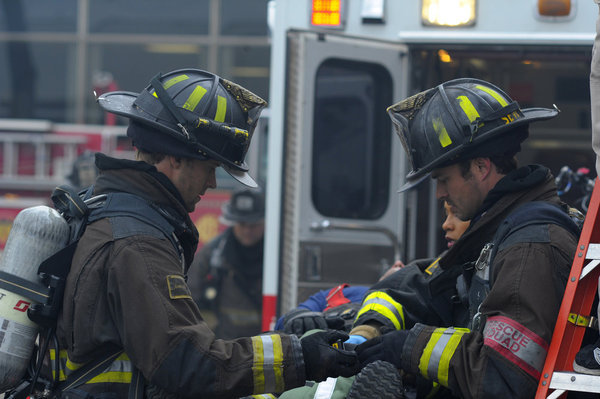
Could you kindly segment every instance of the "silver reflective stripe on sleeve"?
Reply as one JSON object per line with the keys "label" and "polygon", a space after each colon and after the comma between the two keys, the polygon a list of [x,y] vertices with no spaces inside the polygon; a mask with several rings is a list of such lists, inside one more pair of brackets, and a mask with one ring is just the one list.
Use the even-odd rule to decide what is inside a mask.
{"label": "silver reflective stripe on sleeve", "polygon": [[278,334],[264,335],[251,337],[254,353],[253,368],[254,392],[281,392],[284,390],[283,367],[283,352],[281,338]]}

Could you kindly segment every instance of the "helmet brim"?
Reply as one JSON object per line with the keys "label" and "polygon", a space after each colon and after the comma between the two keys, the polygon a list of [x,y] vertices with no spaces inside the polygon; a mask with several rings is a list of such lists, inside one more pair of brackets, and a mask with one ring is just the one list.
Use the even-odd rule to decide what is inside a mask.
{"label": "helmet brim", "polygon": [[255,180],[245,171],[234,169],[229,166],[225,164],[222,164],[223,169],[230,175],[239,182],[246,186],[251,188],[255,188],[259,187]]}
{"label": "helmet brim", "polygon": [[407,180],[398,190],[397,192],[400,193],[407,191],[414,188],[430,177],[431,172],[428,172],[421,176],[414,179]]}
{"label": "helmet brim", "polygon": [[[134,103],[139,94],[138,93],[123,91],[116,91],[103,94],[97,99],[98,103],[105,111],[137,121],[150,127],[161,131],[180,141],[184,142],[182,132],[168,127],[160,123],[156,123],[156,118],[150,115],[134,105]],[[247,163],[235,164],[205,146],[198,144],[204,152],[208,153],[208,158],[214,159],[222,163],[223,167],[230,175],[243,184],[252,187],[258,187],[257,183],[247,174],[248,168]],[[206,159],[206,156],[198,156],[199,159]]]}

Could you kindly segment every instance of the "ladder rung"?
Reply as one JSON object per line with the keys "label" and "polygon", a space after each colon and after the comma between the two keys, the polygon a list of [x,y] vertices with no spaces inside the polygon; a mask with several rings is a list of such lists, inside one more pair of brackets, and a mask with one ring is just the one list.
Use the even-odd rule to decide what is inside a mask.
{"label": "ladder rung", "polygon": [[600,375],[597,376],[577,373],[573,372],[553,372],[550,384],[550,389],[553,389],[569,391],[576,391],[600,393]]}
{"label": "ladder rung", "polygon": [[586,253],[586,259],[600,259],[600,244],[595,244],[590,243],[588,246],[588,249]]}
{"label": "ladder rung", "polygon": [[600,259],[594,259],[585,266],[582,271],[580,276],[580,280],[584,278],[586,276],[599,264],[600,264]]}

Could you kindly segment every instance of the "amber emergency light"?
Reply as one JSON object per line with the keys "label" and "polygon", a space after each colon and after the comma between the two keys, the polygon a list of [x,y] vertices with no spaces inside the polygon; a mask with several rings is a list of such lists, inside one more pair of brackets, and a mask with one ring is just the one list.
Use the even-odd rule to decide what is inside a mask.
{"label": "amber emergency light", "polygon": [[572,11],[572,0],[537,0],[537,10],[540,16],[551,17],[566,17],[570,15]]}
{"label": "amber emergency light", "polygon": [[311,23],[313,26],[317,26],[333,28],[338,28],[342,27],[342,12],[343,0],[312,0]]}

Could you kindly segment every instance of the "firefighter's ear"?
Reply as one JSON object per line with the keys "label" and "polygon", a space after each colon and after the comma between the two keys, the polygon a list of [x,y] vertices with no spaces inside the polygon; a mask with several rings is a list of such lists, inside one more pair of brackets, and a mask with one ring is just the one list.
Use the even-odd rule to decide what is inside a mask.
{"label": "firefighter's ear", "polygon": [[182,167],[183,161],[182,163],[182,158],[170,155],[167,155],[166,158],[168,159],[169,165],[171,168],[175,169],[179,169]]}
{"label": "firefighter's ear", "polygon": [[491,172],[492,172],[493,166],[492,162],[491,162],[490,158],[478,157],[480,158],[474,158],[471,163],[471,171],[476,178],[481,181],[489,177]]}

